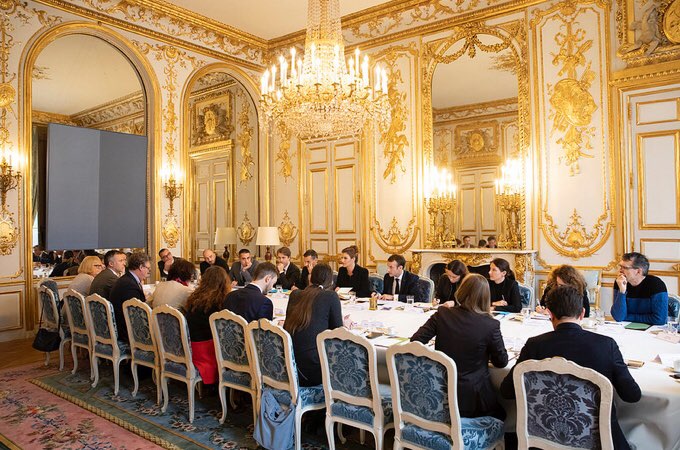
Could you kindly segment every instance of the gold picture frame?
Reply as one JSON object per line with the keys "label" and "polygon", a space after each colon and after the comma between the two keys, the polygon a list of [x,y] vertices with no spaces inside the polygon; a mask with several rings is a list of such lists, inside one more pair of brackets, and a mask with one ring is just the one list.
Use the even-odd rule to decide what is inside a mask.
{"label": "gold picture frame", "polygon": [[234,129],[233,121],[234,101],[234,97],[231,91],[207,94],[194,100],[192,107],[190,141],[191,151],[198,151],[204,149],[224,146],[228,144]]}

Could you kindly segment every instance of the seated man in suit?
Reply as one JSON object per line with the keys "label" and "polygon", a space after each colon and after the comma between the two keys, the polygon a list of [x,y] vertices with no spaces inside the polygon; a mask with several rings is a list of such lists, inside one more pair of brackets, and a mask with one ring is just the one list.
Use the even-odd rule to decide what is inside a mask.
{"label": "seated man in suit", "polygon": [[253,280],[241,289],[234,290],[227,294],[223,307],[228,310],[243,317],[248,322],[262,318],[273,320],[273,303],[265,294],[274,286],[278,278],[278,272],[275,266],[269,262],[265,262],[258,265],[253,276]]}
{"label": "seated man in suit", "polygon": [[498,248],[497,243],[496,237],[492,235],[489,235],[487,239],[487,243],[486,248]]}
{"label": "seated man in suit", "polygon": [[253,260],[249,249],[244,248],[239,251],[239,261],[234,262],[230,271],[229,270],[229,275],[232,280],[232,286],[244,286],[251,282],[254,278],[254,273],[258,264],[257,260]]}
{"label": "seated man in suit", "polygon": [[471,240],[471,236],[467,235],[465,235],[464,237],[463,235],[462,243],[460,246],[460,248],[474,248],[474,245],[472,245]]}
{"label": "seated man in suit", "polygon": [[[593,369],[609,379],[618,395],[623,401],[633,403],[641,399],[641,390],[629,372],[616,342],[610,337],[583,330],[578,322],[584,317],[582,294],[572,287],[564,285],[551,290],[546,301],[546,306],[550,313],[554,331],[530,338],[521,351],[517,363],[530,359],[537,360],[558,356],[563,357],[581,366]],[[615,449],[626,449],[630,448],[616,418],[616,409],[612,405],[612,434]],[[501,394],[506,398],[516,398],[513,383],[513,368],[501,383]]]}
{"label": "seated man in suit", "polygon": [[121,275],[125,273],[127,258],[124,252],[117,250],[110,250],[105,254],[104,259],[105,269],[98,274],[93,280],[90,286],[89,295],[97,294],[108,300],[112,288]]}
{"label": "seated man in suit", "polygon": [[312,249],[306,251],[303,255],[304,266],[302,269],[301,274],[298,281],[292,289],[305,289],[308,285],[310,281],[310,277],[312,269],[318,262],[318,255],[316,251]]}
{"label": "seated man in suit", "polygon": [[175,262],[183,258],[175,258],[172,254],[168,248],[164,248],[159,251],[160,262],[158,260],[158,267],[159,273],[161,278],[166,279],[168,278],[168,274],[170,269]]}
{"label": "seated man in suit", "polygon": [[205,249],[203,252],[203,256],[204,260],[200,264],[200,273],[203,274],[209,267],[214,266],[222,267],[229,274],[229,268],[227,262],[222,258],[216,255],[214,251],[210,249]]}
{"label": "seated man in suit", "polygon": [[279,273],[278,279],[275,285],[281,285],[283,289],[291,289],[299,280],[301,273],[300,269],[295,264],[291,262],[291,250],[287,247],[281,247],[276,254],[276,259],[277,261],[276,266]]}
{"label": "seated man in suit", "polygon": [[148,254],[140,253],[133,253],[128,260],[128,271],[117,280],[111,291],[109,301],[112,303],[117,327],[119,340],[129,342],[128,332],[123,313],[123,303],[131,298],[135,298],[141,301],[145,301],[145,294],[143,290],[143,281],[149,276],[151,269],[151,259]]}
{"label": "seated man in suit", "polygon": [[388,259],[387,268],[387,273],[384,277],[384,284],[383,291],[381,298],[387,300],[393,300],[395,295],[398,295],[398,301],[405,302],[408,295],[414,296],[414,302],[428,302],[419,284],[419,277],[411,272],[404,270],[406,262],[405,258],[401,255],[392,254]]}

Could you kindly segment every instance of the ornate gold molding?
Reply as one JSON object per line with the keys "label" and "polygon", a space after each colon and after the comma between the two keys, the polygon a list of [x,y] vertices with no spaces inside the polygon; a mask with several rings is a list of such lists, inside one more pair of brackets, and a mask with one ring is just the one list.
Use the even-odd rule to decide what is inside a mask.
{"label": "ornate gold molding", "polygon": [[255,235],[255,229],[249,220],[247,212],[245,211],[243,220],[237,229],[237,234],[241,242],[246,246],[251,242]]}
{"label": "ornate gold molding", "polygon": [[459,119],[467,119],[471,116],[479,117],[484,115],[510,113],[517,111],[518,99],[515,97],[511,98],[451,107],[447,108],[433,109],[434,123],[454,120]]}
{"label": "ornate gold molding", "polygon": [[283,177],[284,181],[292,177],[292,165],[290,151],[292,135],[281,122],[277,122],[278,134],[280,138],[279,149],[276,155],[276,161],[281,163],[279,174]]}
{"label": "ornate gold molding", "polygon": [[250,105],[247,97],[240,88],[237,92],[237,98],[241,98],[241,110],[238,116],[238,123],[241,131],[237,134],[237,142],[240,146],[241,159],[240,163],[241,167],[240,174],[240,183],[243,183],[253,178],[253,175],[250,170],[255,164],[254,158],[250,146],[253,135],[253,128],[250,122]]}
{"label": "ornate gold molding", "polygon": [[454,260],[459,260],[468,266],[478,266],[484,264],[488,264],[493,259],[493,255],[489,253],[472,253],[468,254],[454,253],[456,254],[448,253],[441,253],[440,255],[447,263]]}
{"label": "ornate gold molding", "polygon": [[392,220],[390,229],[386,232],[382,229],[379,221],[374,217],[375,226],[371,226],[371,230],[378,246],[385,252],[389,254],[401,254],[411,247],[417,236],[419,231],[419,227],[415,225],[416,217],[412,217],[403,233],[402,233],[395,215]]}
{"label": "ornate gold molding", "polygon": [[605,212],[600,215],[591,232],[586,229],[579,214],[575,208],[570,221],[562,233],[558,230],[551,215],[545,210],[543,211],[544,221],[541,225],[544,235],[550,244],[559,254],[575,259],[590,256],[592,255],[603,246],[611,230],[611,222],[606,222],[610,217],[611,211],[607,208]]}
{"label": "ornate gold molding", "polygon": [[283,246],[289,247],[297,236],[298,234],[298,229],[291,221],[287,210],[286,210],[282,221],[279,225],[278,228],[279,237]]}
{"label": "ornate gold molding", "polygon": [[663,26],[662,28],[665,35],[673,44],[680,44],[680,0],[673,0],[668,5],[663,14],[663,18],[662,22]]}
{"label": "ornate gold molding", "polygon": [[404,173],[407,171],[404,165],[405,148],[409,146],[409,143],[405,133],[406,127],[406,119],[408,115],[406,108],[406,93],[398,91],[398,83],[403,83],[401,72],[395,66],[395,62],[399,55],[399,51],[393,50],[388,52],[384,56],[389,71],[388,80],[388,97],[391,110],[391,120],[389,126],[386,130],[381,130],[379,144],[383,144],[383,155],[387,162],[386,167],[383,173],[383,179],[388,180],[392,184],[396,183],[397,171]]}
{"label": "ornate gold molding", "polygon": [[420,271],[421,267],[422,259],[422,255],[420,254],[421,253],[413,252],[412,256],[412,260],[410,266],[410,271],[415,274],[418,275]]}
{"label": "ornate gold molding", "polygon": [[71,125],[76,126],[76,122],[68,115],[52,113],[48,112],[38,111],[34,109],[32,112],[32,119],[33,123],[38,123],[42,124],[55,123],[67,125]]}
{"label": "ornate gold molding", "polygon": [[520,283],[525,283],[525,276],[527,272],[532,273],[535,271],[532,254],[516,254],[515,257],[515,268],[514,272],[517,279]]}

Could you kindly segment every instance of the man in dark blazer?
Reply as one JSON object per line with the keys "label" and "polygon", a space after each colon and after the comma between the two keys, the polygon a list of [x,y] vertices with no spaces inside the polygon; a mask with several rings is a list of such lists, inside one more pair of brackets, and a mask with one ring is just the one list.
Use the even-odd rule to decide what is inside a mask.
{"label": "man in dark blazer", "polygon": [[125,342],[129,342],[127,326],[123,313],[123,303],[132,298],[136,298],[144,303],[145,295],[143,289],[143,281],[149,276],[151,269],[151,259],[147,254],[141,253],[133,253],[128,260],[128,271],[117,280],[111,291],[109,301],[112,303],[118,332],[118,339]]}
{"label": "man in dark blazer", "polygon": [[203,252],[203,256],[204,260],[200,264],[200,273],[204,274],[207,269],[212,266],[216,266],[221,267],[229,274],[229,268],[227,262],[222,258],[216,255],[214,251],[210,249],[205,249]]}
{"label": "man in dark blazer", "polygon": [[[571,361],[581,366],[593,369],[609,379],[618,395],[623,401],[631,403],[639,401],[641,397],[641,390],[629,372],[616,342],[610,337],[583,330],[578,322],[584,317],[582,295],[577,290],[569,286],[560,286],[550,291],[545,305],[550,311],[554,331],[543,334],[529,339],[521,351],[517,363],[530,359],[537,360],[559,356]],[[618,450],[630,448],[618,423],[614,406],[613,405],[611,419],[614,448]],[[506,398],[516,398],[513,383],[513,368],[501,383],[501,394]]]}
{"label": "man in dark blazer", "polygon": [[310,281],[310,277],[312,269],[318,262],[318,253],[312,249],[308,249],[303,255],[304,266],[302,269],[299,279],[295,285],[292,289],[305,289],[308,285]]}
{"label": "man in dark blazer", "polygon": [[414,302],[427,302],[425,295],[420,286],[418,276],[404,269],[406,263],[405,258],[401,255],[392,254],[388,259],[387,268],[387,273],[384,277],[383,284],[383,292],[381,298],[388,300],[394,300],[394,295],[398,295],[398,300],[402,302],[406,302],[406,296],[414,296]]}
{"label": "man in dark blazer", "polygon": [[174,257],[168,248],[164,248],[159,251],[159,255],[160,259],[157,264],[159,272],[161,278],[167,279],[169,271],[173,264],[177,261],[183,258]]}
{"label": "man in dark blazer", "polygon": [[233,286],[244,286],[253,281],[255,270],[258,264],[258,261],[252,259],[251,253],[248,249],[244,248],[239,251],[239,261],[234,262],[229,273]]}
{"label": "man in dark blazer", "polygon": [[248,322],[262,318],[273,320],[273,305],[271,300],[265,295],[274,285],[278,278],[278,272],[276,268],[272,263],[265,262],[258,265],[255,271],[253,281],[242,288],[234,290],[227,295],[223,305],[224,308],[243,317]]}
{"label": "man in dark blazer", "polygon": [[126,254],[118,250],[109,250],[104,257],[104,261],[106,268],[97,275],[93,280],[90,287],[89,295],[97,294],[108,300],[109,298],[111,290],[116,282],[124,272],[125,274],[127,258]]}
{"label": "man in dark blazer", "polygon": [[287,247],[281,247],[276,254],[276,258],[277,262],[276,266],[279,273],[278,279],[275,285],[281,285],[283,289],[291,289],[298,281],[301,275],[301,271],[291,260],[291,250]]}

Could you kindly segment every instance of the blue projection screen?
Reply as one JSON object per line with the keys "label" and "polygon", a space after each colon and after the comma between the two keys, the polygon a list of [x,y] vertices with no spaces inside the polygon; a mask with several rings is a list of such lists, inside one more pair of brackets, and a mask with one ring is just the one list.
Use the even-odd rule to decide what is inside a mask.
{"label": "blue projection screen", "polygon": [[47,197],[46,250],[146,247],[147,181],[147,137],[141,136],[55,124],[48,124],[47,162]]}

